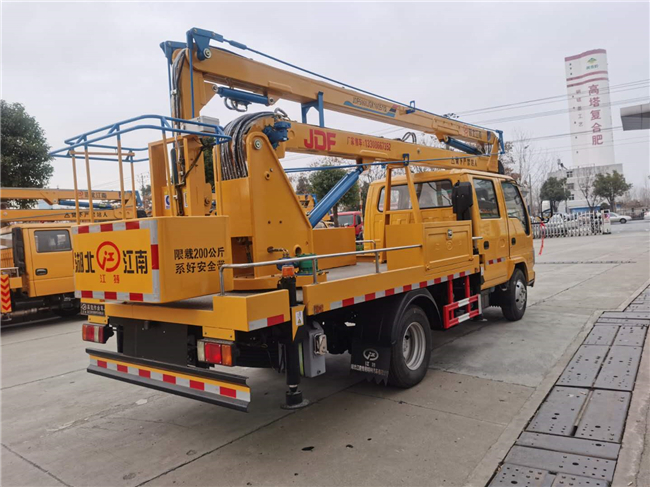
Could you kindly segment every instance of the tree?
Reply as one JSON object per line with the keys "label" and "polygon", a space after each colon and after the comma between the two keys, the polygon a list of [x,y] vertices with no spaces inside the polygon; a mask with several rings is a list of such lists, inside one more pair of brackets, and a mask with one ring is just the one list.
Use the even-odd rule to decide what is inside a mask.
{"label": "tree", "polygon": [[296,188],[295,190],[297,194],[313,194],[313,189],[311,185],[310,181],[308,177],[304,175],[300,175],[296,181]]}
{"label": "tree", "polygon": [[[36,120],[27,113],[23,105],[18,103],[9,104],[4,100],[0,100],[1,137],[1,169],[0,174],[3,186],[8,187],[42,188],[47,184],[53,174],[53,169],[50,163],[51,159],[49,155],[50,146],[47,144],[44,132]],[[34,202],[30,201],[15,202],[20,207],[29,207]]]}
{"label": "tree", "polygon": [[632,184],[626,182],[624,176],[616,171],[613,171],[613,173],[597,174],[594,181],[594,193],[595,195],[606,199],[612,211],[616,211],[616,198],[623,195],[632,188]]}
{"label": "tree", "polygon": [[[330,169],[314,171],[310,174],[309,179],[313,192],[320,201],[334,186],[339,181],[348,173],[345,169],[334,168],[336,169]],[[339,201],[333,208],[333,213],[335,226],[338,226],[338,211],[340,206],[347,210],[359,209],[359,185],[356,183]],[[326,157],[317,161],[313,166],[332,166],[340,164],[340,160],[332,157]]]}
{"label": "tree", "polygon": [[596,200],[598,199],[598,195],[596,195],[593,187],[596,175],[596,169],[593,165],[588,167],[578,168],[577,173],[578,174],[577,183],[580,190],[584,196],[591,211],[593,211],[596,204]]}
{"label": "tree", "polygon": [[557,205],[562,201],[566,200],[570,196],[570,191],[566,189],[566,178],[562,179],[558,179],[554,177],[549,177],[543,184],[540,191],[540,196],[542,200],[548,200],[551,205],[551,213],[557,212]]}
{"label": "tree", "polygon": [[541,188],[551,171],[552,159],[547,152],[537,148],[532,142],[528,134],[516,128],[510,140],[504,143],[504,153],[500,157],[506,174],[514,178],[529,194],[528,198],[532,213],[541,212],[542,201],[541,194]]}

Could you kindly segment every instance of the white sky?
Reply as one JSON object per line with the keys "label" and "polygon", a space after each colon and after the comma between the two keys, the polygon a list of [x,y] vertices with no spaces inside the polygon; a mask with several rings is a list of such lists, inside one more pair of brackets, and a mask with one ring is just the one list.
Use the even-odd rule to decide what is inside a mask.
{"label": "white sky", "polygon": [[[185,41],[185,32],[193,26],[208,29],[300,66],[406,103],[415,99],[418,107],[443,114],[566,94],[564,57],[603,47],[608,53],[610,86],[650,79],[650,3],[331,3],[327,4],[301,3],[2,3],[2,98],[9,102],[20,102],[41,124],[53,149],[62,147],[67,137],[144,113],[169,114],[166,62],[158,43],[167,40]],[[637,186],[646,185],[650,162],[649,132],[645,131],[624,132],[614,131],[616,163],[623,163],[627,180]],[[534,138],[569,133],[569,113],[485,125],[505,131],[506,141],[517,129]],[[329,112],[325,118],[326,126],[395,137],[403,132],[376,123]],[[569,108],[566,101],[460,118],[475,123],[501,118]],[[620,107],[648,102],[650,94],[647,82],[642,88],[611,94],[612,101],[640,99],[612,107],[613,126],[620,126]],[[119,186],[116,164],[97,162],[92,171],[94,188],[115,189]],[[569,136],[533,142],[570,166],[572,162]],[[50,187],[72,188],[70,163],[57,159]],[[220,118],[222,126],[240,114],[227,110],[217,96],[203,113]],[[125,144],[142,146],[158,135],[151,132],[127,138]],[[309,157],[289,155],[286,166],[308,165]],[[299,105],[280,102],[293,119],[299,120]],[[147,172],[147,163],[136,166],[136,173]],[[80,173],[80,187],[86,187],[84,172]],[[310,122],[317,123],[313,110]]]}

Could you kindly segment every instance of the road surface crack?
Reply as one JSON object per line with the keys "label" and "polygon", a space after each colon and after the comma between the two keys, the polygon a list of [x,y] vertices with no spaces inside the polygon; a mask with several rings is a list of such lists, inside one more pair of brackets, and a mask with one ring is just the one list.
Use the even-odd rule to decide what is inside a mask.
{"label": "road surface crack", "polygon": [[2,446],[7,450],[21,459],[54,479],[63,485],[68,487],[72,487],[72,485],[65,482],[47,470],[23,456],[13,450],[3,443],[2,442]]}

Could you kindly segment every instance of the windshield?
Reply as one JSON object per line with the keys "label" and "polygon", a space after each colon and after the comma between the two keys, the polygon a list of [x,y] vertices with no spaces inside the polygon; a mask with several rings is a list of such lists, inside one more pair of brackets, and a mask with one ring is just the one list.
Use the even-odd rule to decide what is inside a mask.
{"label": "windshield", "polygon": [[356,216],[351,214],[349,215],[339,215],[338,217],[339,225],[342,226],[353,226],[354,224],[354,216]]}
{"label": "windshield", "polygon": [[12,233],[4,233],[0,235],[0,246],[3,248],[11,248],[12,246]]}

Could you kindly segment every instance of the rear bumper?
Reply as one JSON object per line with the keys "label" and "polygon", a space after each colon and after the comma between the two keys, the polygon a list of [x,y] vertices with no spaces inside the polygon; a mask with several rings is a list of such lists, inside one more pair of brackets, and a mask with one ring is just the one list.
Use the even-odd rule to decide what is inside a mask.
{"label": "rear bumper", "polygon": [[132,357],[119,353],[91,349],[87,349],[90,361],[87,372],[185,397],[246,412],[250,403],[250,388],[246,385],[247,377],[210,370],[187,367],[156,361]]}

